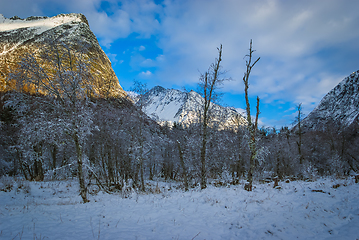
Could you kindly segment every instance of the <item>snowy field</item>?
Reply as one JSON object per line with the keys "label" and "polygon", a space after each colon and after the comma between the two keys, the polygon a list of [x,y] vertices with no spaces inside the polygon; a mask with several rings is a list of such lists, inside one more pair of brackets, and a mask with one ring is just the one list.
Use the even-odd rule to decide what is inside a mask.
{"label": "snowy field", "polygon": [[[352,178],[336,180],[327,178],[311,182],[279,182],[280,189],[273,189],[273,183],[256,184],[253,192],[243,191],[243,185],[215,187],[210,185],[206,190],[191,189],[188,193],[176,188],[176,183],[158,183],[157,193],[139,194],[132,192],[125,196],[119,193],[109,194],[100,192],[89,196],[90,202],[86,204],[81,203],[76,180],[44,182],[15,182],[12,190],[0,191],[0,239],[190,239],[318,239],[359,239],[359,186]],[[156,182],[148,182],[148,188],[156,189]],[[2,178],[2,188],[6,181]]]}

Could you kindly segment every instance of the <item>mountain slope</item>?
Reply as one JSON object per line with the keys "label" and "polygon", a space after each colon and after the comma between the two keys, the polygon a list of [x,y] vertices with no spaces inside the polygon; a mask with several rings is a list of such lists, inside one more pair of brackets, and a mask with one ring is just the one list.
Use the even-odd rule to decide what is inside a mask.
{"label": "mountain slope", "polygon": [[[160,123],[168,122],[169,123],[177,122],[183,125],[188,125],[194,123],[199,122],[201,111],[204,99],[197,93],[193,91],[187,92],[183,92],[179,90],[171,89],[166,89],[160,86],[156,86],[146,93],[137,103],[138,105],[142,104],[143,111],[153,119]],[[239,125],[245,125],[246,121],[234,108],[224,107],[212,103],[211,110],[214,116],[213,121],[216,124],[221,128],[232,127]],[[234,119],[238,119],[238,124]]]}
{"label": "mountain slope", "polygon": [[125,95],[112,68],[110,61],[99,45],[96,37],[92,32],[85,16],[81,14],[61,14],[50,18],[46,17],[30,17],[25,19],[21,19],[14,17],[9,19],[0,14],[0,90],[10,90],[14,87],[7,79],[9,73],[13,72],[17,68],[17,64],[26,53],[34,53],[35,55],[47,44],[47,40],[52,39],[65,44],[74,52],[81,47],[85,43],[89,46],[87,56],[91,61],[91,73],[94,77],[94,87],[101,96],[103,91],[108,91],[105,87],[111,86],[110,95]]}
{"label": "mountain slope", "polygon": [[321,130],[326,126],[333,124],[338,127],[342,128],[346,128],[358,121],[359,113],[359,70],[353,73],[344,79],[323,98],[319,104],[303,121],[303,127],[307,129],[317,130]]}

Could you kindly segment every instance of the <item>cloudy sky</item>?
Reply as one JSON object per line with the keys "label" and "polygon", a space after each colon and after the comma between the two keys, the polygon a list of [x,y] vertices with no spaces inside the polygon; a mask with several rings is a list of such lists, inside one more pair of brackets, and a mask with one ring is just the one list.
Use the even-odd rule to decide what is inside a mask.
{"label": "cloudy sky", "polygon": [[52,16],[62,13],[83,13],[88,19],[90,27],[97,37],[101,45],[111,60],[115,71],[123,88],[128,91],[134,79],[146,82],[149,88],[159,85],[169,88],[195,90],[200,73],[204,73],[217,56],[217,48],[223,43],[223,69],[227,71],[226,77],[233,79],[225,83],[221,90],[224,94],[220,104],[245,109],[242,78],[245,70],[245,56],[248,52],[249,42],[253,38],[254,56],[262,58],[253,69],[250,81],[251,104],[255,106],[255,97],[259,96],[261,100],[261,124],[267,126],[290,126],[294,119],[296,106],[302,102],[303,111],[307,114],[318,104],[322,97],[344,78],[354,71],[359,70],[359,1],[355,0],[219,0],[130,0],[121,1],[111,0],[106,1],[96,0],[63,0],[59,1],[47,0],[0,0],[0,13],[9,18],[16,15],[22,18],[35,15],[40,16]]}

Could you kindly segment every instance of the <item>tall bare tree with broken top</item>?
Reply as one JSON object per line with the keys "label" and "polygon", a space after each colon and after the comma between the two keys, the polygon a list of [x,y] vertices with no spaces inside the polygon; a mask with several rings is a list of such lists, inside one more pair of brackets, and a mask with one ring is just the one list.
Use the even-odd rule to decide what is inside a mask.
{"label": "tall bare tree with broken top", "polygon": [[223,84],[224,79],[219,76],[224,72],[221,72],[222,50],[222,45],[218,48],[218,58],[216,58],[214,63],[211,64],[207,72],[201,75],[199,81],[199,85],[200,93],[204,99],[203,106],[201,114],[202,136],[202,141],[200,157],[201,161],[201,180],[200,184],[202,189],[206,189],[206,152],[208,136],[208,129],[211,118],[211,107],[213,103],[218,97],[216,91],[221,84]]}
{"label": "tall bare tree with broken top", "polygon": [[250,43],[249,54],[244,57],[247,58],[246,63],[246,72],[244,73],[243,80],[245,88],[245,94],[246,108],[248,127],[250,137],[248,141],[250,150],[250,166],[248,174],[248,182],[245,186],[245,189],[252,192],[253,173],[255,167],[256,149],[256,141],[255,137],[256,135],[256,131],[258,127],[258,118],[260,113],[259,109],[259,105],[260,101],[259,97],[257,95],[256,116],[254,124],[252,121],[250,109],[250,105],[248,95],[249,82],[249,78],[251,71],[254,66],[260,59],[260,57],[258,57],[252,64],[252,55],[255,50],[252,49],[252,40],[250,40]]}

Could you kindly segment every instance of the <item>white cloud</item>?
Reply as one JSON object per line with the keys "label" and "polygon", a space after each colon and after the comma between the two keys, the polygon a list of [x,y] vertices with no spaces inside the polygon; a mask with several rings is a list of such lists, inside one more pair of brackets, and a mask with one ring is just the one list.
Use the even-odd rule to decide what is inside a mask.
{"label": "white cloud", "polygon": [[133,52],[133,54],[131,57],[130,61],[130,65],[133,70],[138,71],[142,68],[148,68],[157,67],[164,62],[164,57],[161,55],[156,56],[154,59],[146,58],[144,56],[137,52]]}
{"label": "white cloud", "polygon": [[116,63],[119,61],[116,59],[117,55],[118,54],[107,53],[106,54],[112,63]]}
{"label": "white cloud", "polygon": [[20,17],[21,18],[25,18],[31,16],[41,16],[45,14],[43,13],[41,5],[45,4],[46,0],[29,1],[23,0],[19,0],[5,1],[1,0],[0,4],[1,6],[0,10],[0,14],[2,14],[6,17],[9,18],[15,16],[15,15]]}
{"label": "white cloud", "polygon": [[144,71],[140,73],[140,76],[143,77],[147,78],[151,76],[152,76],[152,72],[148,70],[146,71]]}
{"label": "white cloud", "polygon": [[[337,0],[319,1],[306,0],[302,1],[267,0],[259,1],[222,1],[208,0],[206,1],[166,1],[165,15],[162,19],[160,46],[167,61],[162,64],[158,72],[160,79],[167,81],[171,79],[179,85],[189,84],[197,82],[199,75],[198,71],[205,71],[217,55],[216,47],[223,43],[223,67],[229,71],[228,75],[238,80],[226,84],[223,90],[238,93],[243,91],[241,79],[246,66],[243,57],[248,52],[249,39],[253,39],[253,46],[257,51],[253,54],[262,58],[253,69],[250,90],[250,94],[257,94],[266,101],[280,100],[300,102],[309,107],[314,107],[313,102],[318,103],[322,96],[338,83],[344,76],[352,71],[349,66],[345,67],[339,72],[333,71],[326,57],[316,55],[323,50],[331,50],[333,46],[341,48],[350,53],[351,49],[357,49],[350,56],[358,60],[358,48],[354,39],[359,40],[359,32],[354,30],[359,23],[359,15],[356,9],[359,9],[359,1],[341,1]],[[332,62],[335,57],[329,56]]]}
{"label": "white cloud", "polygon": [[139,65],[142,67],[151,67],[155,66],[156,63],[151,59],[146,59]]}

